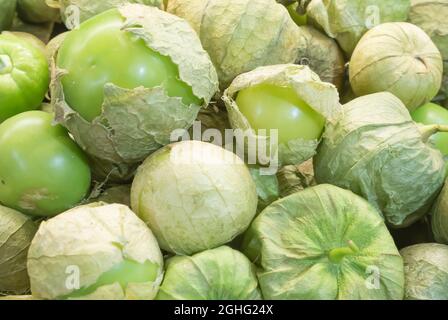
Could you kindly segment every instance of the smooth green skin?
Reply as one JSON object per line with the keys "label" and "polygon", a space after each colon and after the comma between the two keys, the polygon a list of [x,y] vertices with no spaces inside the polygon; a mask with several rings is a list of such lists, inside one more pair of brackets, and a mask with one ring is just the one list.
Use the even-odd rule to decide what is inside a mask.
{"label": "smooth green skin", "polygon": [[0,202],[7,206],[28,214],[39,216],[52,216],[68,209],[79,203],[89,191],[90,183],[90,170],[87,159],[81,150],[70,138],[66,130],[61,126],[52,124],[53,118],[51,114],[41,111],[30,111],[15,116],[7,120],[0,125]]}
{"label": "smooth green skin", "polygon": [[202,101],[194,95],[190,86],[180,80],[177,66],[173,63],[169,57],[163,56],[147,47],[144,41],[120,29],[125,21],[116,8],[112,9],[83,22],[79,29],[71,31],[64,40],[60,48],[57,59],[57,64],[59,68],[66,70],[68,74],[62,77],[62,83],[66,100],[70,107],[76,111],[87,121],[91,121],[101,114],[104,95],[103,89],[106,83],[112,83],[117,86],[128,89],[133,89],[140,86],[151,88],[161,86],[167,91],[168,96],[175,97],[181,97],[186,105],[194,104],[201,105]]}
{"label": "smooth green skin", "polygon": [[285,143],[291,140],[301,138],[307,140],[319,139],[321,137],[325,123],[325,118],[320,115],[304,102],[295,92],[292,88],[282,87],[270,84],[260,84],[241,90],[237,95],[236,102],[241,113],[246,117],[253,129],[257,130],[266,129],[268,135],[270,129],[278,129],[279,139],[279,143]]}
{"label": "smooth green skin", "polygon": [[[415,122],[427,125],[436,124],[448,125],[448,110],[436,104],[432,103],[427,103],[414,111],[410,114]],[[448,155],[448,133],[438,133],[430,138],[434,141],[436,148],[440,150],[444,156]]]}
{"label": "smooth green skin", "polygon": [[34,35],[30,33],[17,31],[4,31],[3,34],[16,36],[27,42],[35,47],[45,54],[45,47],[46,47],[45,43]]}
{"label": "smooth green skin", "polygon": [[298,4],[296,3],[290,4],[287,8],[290,15],[293,20],[298,26],[305,25],[307,24],[307,16],[305,15],[300,15],[296,10]]}
{"label": "smooth green skin", "polygon": [[0,32],[4,30],[6,30],[10,28],[12,24],[16,7],[16,0],[0,0]]}
{"label": "smooth green skin", "polygon": [[50,78],[48,64],[44,53],[33,44],[13,34],[9,33],[0,35],[0,122],[1,122],[19,113],[36,109],[40,106],[48,89]]}
{"label": "smooth green skin", "polygon": [[62,299],[73,298],[79,298],[95,292],[100,287],[118,282],[123,289],[130,283],[154,282],[157,277],[159,266],[156,264],[146,260],[145,263],[139,263],[132,260],[124,259],[123,262],[101,275],[94,284],[84,288],[81,288],[62,298]]}

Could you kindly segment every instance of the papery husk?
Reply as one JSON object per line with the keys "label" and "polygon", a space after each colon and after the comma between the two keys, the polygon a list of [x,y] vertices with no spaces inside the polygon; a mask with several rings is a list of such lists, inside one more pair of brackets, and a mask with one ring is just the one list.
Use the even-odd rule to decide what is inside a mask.
{"label": "papery husk", "polygon": [[382,213],[387,223],[393,227],[407,227],[425,215],[441,188],[445,177],[445,164],[441,151],[434,149],[428,140],[430,135],[437,132],[439,126],[419,127],[412,119],[407,109],[398,98],[387,92],[383,92],[358,98],[343,106],[343,113],[338,121],[327,125],[323,140],[314,159],[316,179],[318,183],[330,183],[352,191],[366,199]]}
{"label": "papery husk", "polygon": [[[256,218],[247,232],[242,251],[259,266],[258,278],[264,299],[283,300],[331,300],[335,299],[346,300],[369,300],[402,299],[404,288],[403,261],[378,211],[365,200],[349,191],[330,185],[323,184],[294,193],[271,204]],[[349,246],[352,251],[339,261],[332,260],[330,253],[333,249],[343,248]],[[380,277],[375,286],[372,280],[375,276],[374,272]]]}
{"label": "papery husk", "polygon": [[303,38],[299,28],[290,17],[286,8],[272,0],[213,0],[209,1],[197,0],[169,0],[166,10],[185,19],[191,24],[198,34],[205,49],[209,53],[218,73],[221,90],[227,88],[236,76],[262,66],[288,63],[292,63],[296,60],[299,48],[303,45]]}
{"label": "papery husk", "polygon": [[334,39],[330,38],[323,33],[311,26],[303,26],[301,29],[306,44],[299,49],[298,59],[296,61],[297,64],[302,64],[307,65],[320,77],[321,81],[332,83],[338,88],[339,92],[343,89],[345,72],[345,59],[343,53]]}
{"label": "papery husk", "polygon": [[42,223],[31,244],[28,256],[28,270],[31,282],[31,290],[34,297],[42,299],[60,299],[68,296],[77,289],[67,285],[70,273],[68,268],[75,267],[79,270],[79,288],[84,288],[94,284],[101,275],[127,259],[140,263],[150,262],[156,265],[158,272],[153,282],[129,283],[122,287],[118,282],[101,286],[81,299],[153,299],[157,293],[163,272],[163,257],[156,240],[152,233],[142,221],[126,206],[117,204],[110,205],[100,202],[78,207],[65,212],[56,217]]}
{"label": "papery husk", "polygon": [[37,226],[30,218],[15,210],[6,207],[0,206],[0,294],[24,294],[29,292],[30,286],[26,265],[28,249],[37,230]]}
{"label": "papery husk", "polygon": [[134,3],[152,6],[162,9],[163,7],[163,0],[93,0],[45,0],[48,6],[52,8],[59,9],[62,20],[66,27],[70,30],[75,28],[85,21],[94,16],[110,9],[119,7],[127,4]]}
{"label": "papery husk", "polygon": [[445,180],[445,184],[434,206],[432,211],[431,222],[432,229],[435,239],[439,243],[448,244],[448,185]]}
{"label": "papery husk", "polygon": [[262,300],[254,267],[246,257],[241,253],[226,246],[222,246],[217,248],[201,252],[192,256],[176,256],[168,260],[164,279],[157,297],[158,300]]}
{"label": "papery husk", "polygon": [[410,300],[448,300],[448,246],[440,244],[430,243],[425,243],[404,248],[400,252],[404,260],[405,280],[405,299]]}
{"label": "papery husk", "polygon": [[363,36],[352,55],[349,67],[350,83],[355,94],[361,96],[378,92],[387,91],[400,98],[410,111],[412,111],[430,101],[436,96],[441,87],[443,68],[443,62],[440,52],[427,34],[421,29],[413,24],[401,22],[402,23],[388,23],[382,24],[372,29]]}
{"label": "papery husk", "polygon": [[431,38],[440,51],[444,62],[444,72],[442,84],[442,92],[448,99],[448,18],[447,20],[448,12],[448,0],[411,0],[411,8],[409,14],[409,21],[423,29]]}
{"label": "papery husk", "polygon": [[365,33],[370,29],[382,23],[406,21],[410,6],[410,0],[312,0],[310,1],[307,0],[298,2],[303,7],[307,15],[310,22],[324,30],[327,35],[337,40],[348,59],[350,57],[358,42]]}

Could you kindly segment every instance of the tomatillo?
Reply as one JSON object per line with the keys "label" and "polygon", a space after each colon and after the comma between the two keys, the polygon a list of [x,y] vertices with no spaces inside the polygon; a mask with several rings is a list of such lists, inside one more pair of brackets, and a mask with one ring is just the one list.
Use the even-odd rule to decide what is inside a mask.
{"label": "tomatillo", "polygon": [[[444,108],[439,105],[432,103],[427,103],[414,111],[410,114],[415,122],[427,125],[435,124],[448,125],[448,110]],[[442,133],[438,133],[432,136],[431,139],[433,141],[436,148],[441,151],[444,156],[448,156],[448,133]]]}
{"label": "tomatillo", "polygon": [[6,34],[0,34],[0,122],[19,113],[39,108],[49,87],[49,67],[44,53],[33,44],[10,33]]}
{"label": "tomatillo", "polygon": [[114,8],[86,21],[77,29],[70,32],[64,40],[59,50],[57,58],[57,64],[59,68],[68,72],[62,78],[62,82],[65,98],[70,107],[77,112],[87,121],[91,121],[101,114],[104,97],[104,87],[108,82],[122,88],[133,89],[142,86],[146,88],[151,88],[162,86],[170,97],[181,97],[184,104],[188,105],[192,104],[201,105],[203,101],[194,95],[191,87],[180,79],[177,65],[173,63],[171,59],[153,50],[146,45],[143,39],[121,29],[126,19]]}
{"label": "tomatillo", "polygon": [[15,116],[7,120],[0,125],[0,202],[7,206],[28,214],[39,216],[53,216],[76,205],[82,200],[89,190],[91,178],[89,165],[85,156],[79,147],[72,141],[67,132],[61,125],[52,125],[53,115],[42,111],[28,111]]}
{"label": "tomatillo", "polygon": [[312,140],[321,138],[325,123],[325,118],[317,112],[312,109],[306,102],[302,100],[292,88],[265,83],[242,89],[237,95],[236,102],[241,112],[247,119],[254,130],[266,129],[268,134],[270,129],[278,129],[279,143],[286,143],[291,140],[298,139]]}

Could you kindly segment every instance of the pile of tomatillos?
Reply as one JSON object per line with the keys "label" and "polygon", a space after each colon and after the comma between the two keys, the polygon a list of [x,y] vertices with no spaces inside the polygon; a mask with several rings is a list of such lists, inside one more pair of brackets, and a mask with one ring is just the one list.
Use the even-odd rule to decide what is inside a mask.
{"label": "pile of tomatillos", "polygon": [[448,300],[448,121],[448,0],[103,0],[0,0],[0,299],[153,299],[188,300],[313,299]]}

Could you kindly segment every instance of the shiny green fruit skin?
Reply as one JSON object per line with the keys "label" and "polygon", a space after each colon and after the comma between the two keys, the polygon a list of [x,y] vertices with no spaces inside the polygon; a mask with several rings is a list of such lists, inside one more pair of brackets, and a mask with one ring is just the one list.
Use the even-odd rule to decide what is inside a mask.
{"label": "shiny green fruit skin", "polygon": [[290,4],[287,8],[290,15],[293,20],[298,26],[305,25],[307,24],[307,17],[308,16],[299,14],[296,9],[298,4],[296,3]]}
{"label": "shiny green fruit skin", "polygon": [[[448,125],[448,110],[436,104],[432,103],[427,103],[414,111],[410,114],[415,122],[427,125],[435,124]],[[448,155],[448,133],[436,133],[431,139],[435,144],[436,148],[441,151],[444,156]]]}
{"label": "shiny green fruit skin", "polygon": [[292,88],[282,87],[270,84],[260,84],[241,90],[237,95],[236,102],[240,111],[247,119],[254,130],[266,129],[268,135],[270,129],[278,129],[280,143],[285,143],[291,140],[301,138],[307,140],[319,139],[322,134],[326,119],[316,112],[299,97]]}
{"label": "shiny green fruit skin", "polygon": [[117,9],[111,9],[82,23],[79,29],[71,31],[64,40],[58,52],[57,61],[58,67],[69,72],[62,77],[62,82],[65,98],[70,107],[76,111],[87,121],[91,121],[101,114],[104,95],[104,84],[111,83],[121,88],[132,89],[142,86],[148,88],[162,86],[169,96],[182,98],[185,104],[201,104],[201,100],[194,95],[190,86],[180,80],[177,66],[169,58],[158,53],[147,47],[144,41],[120,29],[125,21]]}
{"label": "shiny green fruit skin", "polygon": [[0,122],[1,122],[19,113],[36,109],[40,106],[48,89],[50,79],[48,64],[44,53],[33,44],[10,33],[0,35]]}
{"label": "shiny green fruit skin", "polygon": [[38,216],[52,216],[64,211],[76,205],[82,200],[89,190],[91,178],[89,165],[82,151],[70,138],[66,130],[61,125],[53,125],[53,115],[42,111],[29,111],[15,116],[7,120],[0,125],[0,202],[7,206],[28,214]]}

